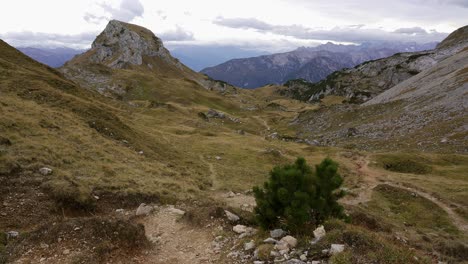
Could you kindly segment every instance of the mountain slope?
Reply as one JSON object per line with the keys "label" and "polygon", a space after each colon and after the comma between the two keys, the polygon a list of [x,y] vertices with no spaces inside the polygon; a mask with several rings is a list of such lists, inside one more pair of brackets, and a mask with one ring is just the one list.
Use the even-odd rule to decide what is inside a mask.
{"label": "mountain slope", "polygon": [[66,62],[70,60],[76,55],[83,52],[83,50],[79,50],[67,48],[53,48],[31,47],[20,47],[17,49],[30,57],[36,60],[49,66],[54,68],[63,66]]}
{"label": "mountain slope", "polygon": [[359,46],[353,45],[337,45],[330,43],[311,48],[301,48],[290,52],[243,59],[235,59],[213,67],[207,68],[201,71],[214,79],[225,81],[239,87],[248,88],[254,88],[263,86],[267,84],[282,84],[291,79],[296,79],[301,78],[312,82],[316,82],[321,80],[334,71],[344,68],[352,67],[365,61],[386,57],[402,51],[410,51],[427,49],[435,47],[434,43],[419,45],[415,43],[365,43]]}
{"label": "mountain slope", "polygon": [[468,39],[467,26],[456,31],[449,36],[433,50],[418,52],[400,53],[390,57],[372,61],[365,62],[351,69],[347,69],[335,72],[320,82],[307,84],[299,82],[293,83],[287,88],[280,91],[283,94],[300,100],[309,101],[318,101],[323,97],[327,95],[336,95],[346,97],[347,100],[354,103],[362,103],[372,98],[386,90],[406,80],[435,65],[439,62],[457,53],[468,45]]}
{"label": "mountain slope", "polygon": [[[193,88],[224,90],[230,88],[226,85],[218,82],[214,82],[205,76],[193,71],[175,59],[163,45],[162,41],[149,30],[139,26],[118,21],[112,20],[92,44],[92,48],[83,54],[77,56],[63,66],[60,70],[69,78],[79,83],[84,87],[96,90],[105,95],[114,97],[140,98],[137,94],[144,94],[166,90],[171,83],[178,84],[171,87],[193,87]],[[176,95],[174,90],[171,94]],[[159,87],[161,89],[153,89]]]}
{"label": "mountain slope", "polygon": [[[417,149],[425,151],[437,151],[466,153],[468,150],[466,142],[468,131],[466,127],[467,117],[466,113],[468,98],[468,46],[459,51],[457,46],[452,46],[449,54],[439,49],[428,54],[429,58],[439,58],[435,54],[444,54],[442,58],[433,65],[424,69],[419,73],[405,80],[377,95],[361,105],[341,104],[303,113],[293,122],[298,125],[300,137],[306,137],[326,145],[349,146],[357,146],[367,149],[389,149],[393,150],[412,149]],[[361,80],[357,78],[350,85],[362,85]],[[449,55],[454,50],[458,50],[455,54]],[[331,96],[325,96],[324,100]],[[299,85],[307,86],[298,82]]]}

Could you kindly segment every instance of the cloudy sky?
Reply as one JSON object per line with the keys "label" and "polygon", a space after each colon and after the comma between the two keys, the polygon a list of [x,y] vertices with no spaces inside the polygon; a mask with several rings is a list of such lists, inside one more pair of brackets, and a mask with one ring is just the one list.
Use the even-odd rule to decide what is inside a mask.
{"label": "cloudy sky", "polygon": [[2,0],[2,7],[0,11],[0,37],[15,46],[64,46],[78,48],[88,48],[95,37],[105,26],[110,19],[116,19],[141,25],[150,29],[163,39],[167,46],[188,45],[228,45],[274,51],[285,50],[300,46],[312,46],[329,41],[340,43],[358,43],[366,41],[412,41],[423,42],[440,41],[450,32],[468,23],[468,0],[325,0],[172,0],[168,1],[142,0],[40,0]]}

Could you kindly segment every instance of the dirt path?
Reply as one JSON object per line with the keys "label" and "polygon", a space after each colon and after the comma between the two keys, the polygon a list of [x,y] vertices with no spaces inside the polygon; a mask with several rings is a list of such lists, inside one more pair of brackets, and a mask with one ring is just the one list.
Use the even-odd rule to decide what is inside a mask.
{"label": "dirt path", "polygon": [[404,186],[400,184],[394,183],[389,181],[386,176],[379,172],[374,170],[369,169],[369,157],[362,157],[356,161],[357,170],[361,178],[362,182],[362,187],[356,190],[359,192],[357,196],[347,200],[343,200],[343,203],[350,205],[356,205],[369,202],[371,199],[373,190],[376,186],[380,184],[385,184],[397,188],[403,189],[412,192],[433,202],[447,213],[449,217],[457,228],[462,231],[468,231],[468,223],[460,216],[448,205],[443,202],[430,194],[420,190],[409,187]]}
{"label": "dirt path", "polygon": [[435,197],[427,193],[420,190],[409,187],[403,186],[402,185],[390,182],[384,182],[384,184],[397,188],[403,189],[409,191],[418,195],[428,200],[429,200],[438,206],[446,212],[453,223],[459,230],[467,232],[468,230],[468,224],[463,218],[453,211],[451,207],[447,205]]}
{"label": "dirt path", "polygon": [[385,178],[385,176],[378,172],[370,170],[368,166],[369,162],[369,157],[360,157],[355,163],[356,169],[362,182],[360,188],[354,190],[354,192],[358,192],[356,197],[349,199],[344,199],[343,203],[350,205],[356,205],[369,202],[371,199],[373,189],[379,184],[379,179]]}
{"label": "dirt path", "polygon": [[186,264],[219,263],[219,254],[215,253],[212,247],[212,242],[214,237],[212,228],[198,228],[183,221],[179,221],[181,215],[174,213],[170,207],[162,207],[155,213],[142,219],[141,222],[145,227],[145,231],[148,238],[155,244],[154,248],[148,251],[146,255],[139,257],[136,261],[140,263],[146,263],[165,264],[169,263]]}
{"label": "dirt path", "polygon": [[218,181],[217,178],[217,174],[213,164],[209,162],[205,159],[203,155],[199,155],[200,160],[204,163],[209,167],[210,177],[212,183],[212,187],[211,190],[217,190],[219,187],[220,186]]}

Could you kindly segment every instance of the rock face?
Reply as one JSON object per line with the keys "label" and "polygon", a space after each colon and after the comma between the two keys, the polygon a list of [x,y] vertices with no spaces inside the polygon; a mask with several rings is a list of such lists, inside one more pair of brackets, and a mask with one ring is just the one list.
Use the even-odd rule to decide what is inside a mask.
{"label": "rock face", "polygon": [[144,56],[153,57],[160,57],[177,65],[175,61],[170,55],[167,49],[165,49],[161,40],[155,36],[152,32],[145,28],[115,20],[111,20],[108,24],[105,29],[96,39],[91,46],[94,51],[89,58],[89,60],[95,63],[104,64],[112,68],[123,68],[129,64],[138,65],[142,65]]}
{"label": "rock face", "polygon": [[365,61],[386,57],[399,52],[431,49],[435,47],[435,43],[420,45],[413,43],[408,43],[404,44],[398,43],[366,43],[358,46],[354,45],[336,45],[328,42],[327,44],[312,48],[300,48],[290,52],[275,54],[243,59],[235,59],[213,67],[207,68],[201,71],[214,79],[225,81],[239,87],[248,88],[254,88],[263,86],[269,84],[282,84],[291,79],[296,79],[301,78],[312,82],[316,82],[323,79],[331,73],[342,69],[352,67]]}
{"label": "rock face", "polygon": [[209,90],[224,91],[234,88],[224,83],[214,81],[201,74],[195,72],[190,69],[171,56],[170,52],[165,48],[161,40],[146,28],[116,20],[112,20],[93,42],[91,49],[82,54],[76,56],[59,69],[66,77],[78,83],[83,87],[95,90],[108,96],[120,98],[137,85],[131,78],[119,78],[121,74],[126,75],[130,72],[121,73],[120,69],[133,70],[132,74],[147,74],[160,79],[162,85],[167,86],[168,79],[185,80],[192,86],[199,86]]}
{"label": "rock face", "polygon": [[367,101],[386,90],[430,68],[449,57],[459,52],[468,46],[468,26],[458,30],[451,35],[433,50],[416,52],[399,53],[387,58],[370,61],[365,62],[351,69],[346,69],[335,72],[322,81],[316,83],[312,83],[301,81],[294,81],[285,84],[287,88],[279,91],[282,94],[297,99],[305,101],[318,101],[323,97],[327,95],[333,95],[344,96],[352,103],[362,103]]}

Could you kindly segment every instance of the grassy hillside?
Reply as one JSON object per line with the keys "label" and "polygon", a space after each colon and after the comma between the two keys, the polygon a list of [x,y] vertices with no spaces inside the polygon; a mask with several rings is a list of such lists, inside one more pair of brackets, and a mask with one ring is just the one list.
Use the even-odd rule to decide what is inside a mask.
{"label": "grassy hillside", "polygon": [[[42,254],[53,256],[55,249],[62,258],[51,263],[73,262],[73,256],[62,255],[63,245],[54,243],[58,237],[70,238],[67,243],[80,248],[81,239],[72,231],[78,226],[86,230],[86,238],[100,246],[85,249],[94,257],[101,254],[131,261],[142,253],[132,247],[123,253],[108,245],[116,240],[121,248],[127,244],[125,237],[114,235],[127,232],[139,242],[142,231],[132,225],[141,221],[149,228],[168,219],[133,220],[134,210],[140,203],[175,204],[187,209],[189,225],[183,221],[175,236],[188,236],[187,230],[204,230],[209,237],[221,233],[233,237],[229,223],[220,229],[204,229],[197,226],[197,221],[216,221],[206,211],[221,207],[239,211],[249,224],[249,213],[239,209],[251,196],[243,194],[254,185],[263,184],[273,166],[290,163],[301,155],[311,164],[316,164],[329,155],[341,164],[340,170],[350,194],[343,202],[354,220],[340,227],[366,243],[386,245],[377,252],[388,250],[398,255],[393,263],[403,260],[415,261],[413,256],[419,256],[422,263],[432,249],[422,233],[428,233],[442,259],[459,260],[463,257],[449,253],[457,249],[466,250],[466,231],[460,231],[460,224],[438,204],[422,196],[407,203],[404,197],[412,197],[405,185],[440,198],[441,205],[456,204],[452,211],[466,220],[466,157],[462,155],[447,156],[435,154],[426,154],[410,160],[398,153],[369,154],[353,150],[308,145],[297,135],[296,116],[324,110],[342,101],[339,97],[328,98],[320,105],[312,105],[281,97],[274,91],[275,87],[266,87],[255,91],[231,90],[227,92],[211,91],[190,80],[152,75],[145,70],[120,69],[109,71],[104,67],[94,66],[109,76],[110,80],[126,84],[126,92],[119,98],[109,98],[64,78],[62,74],[23,55],[5,43],[0,41],[0,197],[3,206],[0,221],[0,231],[16,230],[23,234],[18,242],[9,242],[8,249],[14,259],[40,260]],[[340,242],[358,246],[357,241],[335,230],[320,247]],[[367,247],[360,247],[355,256],[366,261],[382,261]],[[210,108],[226,114],[225,118],[207,117]],[[422,214],[428,214],[437,226],[417,218]],[[229,199],[224,196],[229,191],[243,193],[234,199]],[[404,243],[393,238],[396,233],[409,238]],[[132,214],[124,217],[114,211],[122,208]],[[377,221],[386,228],[376,231],[371,225]],[[52,174],[44,175],[39,170],[44,167],[52,168]],[[96,242],[94,235],[98,230],[104,241]],[[24,254],[29,248],[38,253],[32,257]],[[368,171],[361,168],[365,161],[371,162]],[[157,260],[161,251],[151,249]],[[46,250],[41,246],[44,241],[52,247]],[[226,256],[230,249],[225,249],[218,260]],[[391,181],[391,188],[378,184]],[[348,250],[342,259],[352,259]],[[110,229],[98,228],[102,222]],[[371,198],[361,200],[361,194]],[[373,175],[376,184],[368,179]],[[395,187],[396,182],[404,185]]]}

